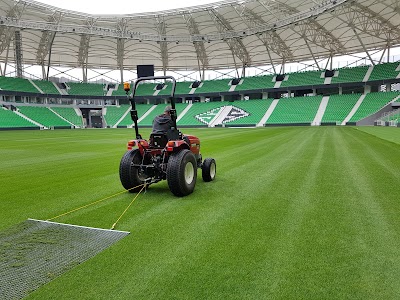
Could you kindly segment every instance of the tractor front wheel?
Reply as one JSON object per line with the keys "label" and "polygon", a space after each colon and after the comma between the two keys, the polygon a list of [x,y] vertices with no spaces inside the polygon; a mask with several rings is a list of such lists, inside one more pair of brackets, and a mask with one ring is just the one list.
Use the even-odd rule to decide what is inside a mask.
{"label": "tractor front wheel", "polygon": [[184,149],[179,152],[171,155],[168,161],[167,172],[167,177],[168,185],[172,193],[176,196],[182,197],[188,195],[192,193],[195,187],[197,176],[197,165],[195,157],[193,153],[186,149]]}
{"label": "tractor front wheel", "polygon": [[140,169],[139,167],[132,165],[134,164],[138,165],[142,164],[142,156],[139,149],[135,149],[126,152],[122,158],[120,164],[119,170],[120,180],[124,188],[128,190],[132,193],[140,191],[147,177]]}
{"label": "tractor front wheel", "polygon": [[203,181],[208,182],[212,181],[215,179],[216,173],[216,163],[214,159],[212,158],[207,158],[203,161],[202,168],[202,175]]}

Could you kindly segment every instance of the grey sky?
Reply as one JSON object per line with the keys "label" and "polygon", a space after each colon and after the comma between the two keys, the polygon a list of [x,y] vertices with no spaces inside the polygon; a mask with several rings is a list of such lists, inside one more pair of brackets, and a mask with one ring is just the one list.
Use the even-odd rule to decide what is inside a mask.
{"label": "grey sky", "polygon": [[127,0],[115,0],[111,1],[95,0],[40,0],[37,2],[40,2],[65,9],[87,13],[94,14],[126,14],[144,12],[151,12],[186,7],[218,2],[215,0],[149,0],[145,1],[139,0],[135,0],[131,1]]}

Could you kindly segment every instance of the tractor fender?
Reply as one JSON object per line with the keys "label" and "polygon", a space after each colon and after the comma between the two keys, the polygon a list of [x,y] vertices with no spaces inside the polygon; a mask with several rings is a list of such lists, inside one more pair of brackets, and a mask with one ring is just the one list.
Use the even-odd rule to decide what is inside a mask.
{"label": "tractor fender", "polygon": [[196,155],[198,155],[200,152],[200,139],[198,137],[191,135],[184,135],[184,139],[185,137],[188,141],[189,139],[189,150]]}
{"label": "tractor fender", "polygon": [[143,155],[145,149],[149,147],[149,145],[147,141],[143,139],[138,140],[136,139],[137,140],[132,140],[128,141],[127,145],[127,149],[130,150],[131,150],[135,147],[138,147],[141,154]]}
{"label": "tractor fender", "polygon": [[170,152],[178,152],[184,149],[190,150],[190,148],[188,144],[183,140],[170,140],[172,141],[168,141],[167,146],[167,151]]}

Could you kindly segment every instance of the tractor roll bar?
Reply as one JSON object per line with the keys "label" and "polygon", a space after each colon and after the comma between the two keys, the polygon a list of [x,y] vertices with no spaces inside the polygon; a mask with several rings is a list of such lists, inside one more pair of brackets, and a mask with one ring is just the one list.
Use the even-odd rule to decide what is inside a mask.
{"label": "tractor roll bar", "polygon": [[162,80],[171,79],[172,81],[172,86],[170,98],[170,101],[172,109],[170,113],[175,128],[177,127],[176,124],[177,114],[176,116],[175,101],[174,97],[176,86],[176,81],[174,77],[172,76],[151,76],[147,77],[141,77],[137,79],[133,85],[132,95],[133,96],[129,99],[132,107],[131,112],[131,117],[134,123],[135,127],[136,138],[138,139],[142,139],[142,138],[138,131],[138,123],[137,125],[138,118],[135,101],[134,99],[136,92],[137,87],[139,82],[143,81],[152,80]]}
{"label": "tractor roll bar", "polygon": [[[141,77],[136,80],[133,86],[132,95],[132,99],[135,95],[136,89],[139,82],[143,81],[152,80],[160,80],[171,79],[173,83],[170,97],[173,98],[175,93],[176,85],[176,81],[174,77],[172,76],[150,76],[148,77]],[[175,108],[175,101],[171,101],[171,105],[174,110]]]}

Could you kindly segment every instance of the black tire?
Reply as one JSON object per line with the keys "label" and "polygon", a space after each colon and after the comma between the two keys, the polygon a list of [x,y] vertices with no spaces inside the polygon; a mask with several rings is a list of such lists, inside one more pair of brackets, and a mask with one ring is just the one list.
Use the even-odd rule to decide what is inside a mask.
{"label": "black tire", "polygon": [[214,159],[212,158],[207,158],[203,161],[202,168],[202,175],[203,181],[208,182],[212,181],[215,179],[216,173],[216,163]]}
{"label": "black tire", "polygon": [[123,187],[133,193],[140,191],[142,187],[141,185],[145,182],[146,176],[139,171],[141,170],[137,167],[133,167],[131,163],[138,164],[142,164],[142,157],[140,153],[139,149],[134,149],[126,152],[122,158],[120,163],[119,172],[121,182]]}
{"label": "black tire", "polygon": [[181,197],[191,194],[194,190],[197,178],[197,166],[195,157],[193,153],[186,149],[184,149],[179,152],[172,154],[169,158],[167,168],[167,179],[169,188],[174,195]]}

